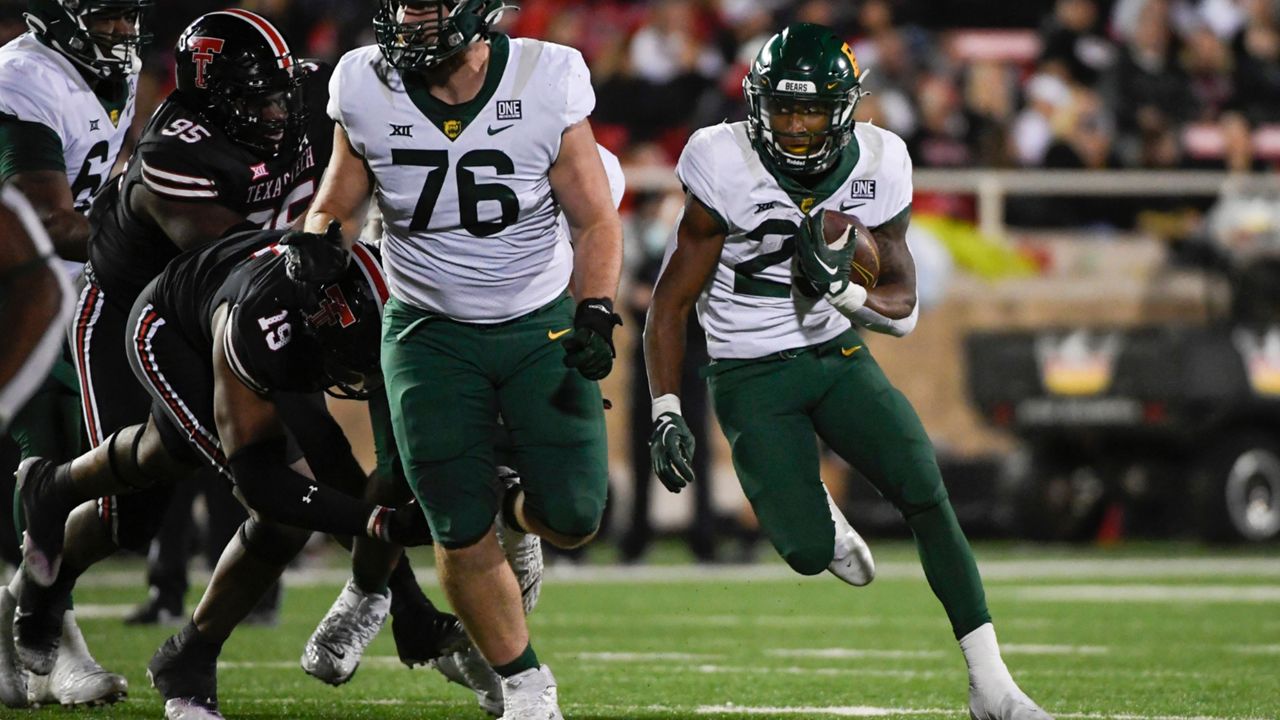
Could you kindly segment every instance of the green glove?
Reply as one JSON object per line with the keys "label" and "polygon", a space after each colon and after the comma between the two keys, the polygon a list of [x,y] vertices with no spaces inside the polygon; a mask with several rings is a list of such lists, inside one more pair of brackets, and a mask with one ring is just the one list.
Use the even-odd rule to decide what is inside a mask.
{"label": "green glove", "polygon": [[850,237],[843,240],[840,247],[827,244],[823,229],[823,211],[819,210],[812,215],[806,217],[801,225],[797,235],[795,256],[801,275],[819,289],[824,291],[834,283],[847,280],[849,275],[855,249],[855,244]]}
{"label": "green glove", "polygon": [[580,301],[575,314],[573,331],[561,341],[566,353],[563,361],[565,366],[577,369],[588,380],[597,381],[607,376],[611,370],[616,353],[612,339],[613,328],[622,324],[621,318],[613,312],[612,301],[606,298],[591,298]]}
{"label": "green glove", "polygon": [[679,493],[683,487],[695,480],[695,475],[691,464],[695,449],[695,440],[682,416],[677,412],[670,411],[661,413],[656,419],[654,428],[649,441],[652,467],[660,480],[670,492]]}

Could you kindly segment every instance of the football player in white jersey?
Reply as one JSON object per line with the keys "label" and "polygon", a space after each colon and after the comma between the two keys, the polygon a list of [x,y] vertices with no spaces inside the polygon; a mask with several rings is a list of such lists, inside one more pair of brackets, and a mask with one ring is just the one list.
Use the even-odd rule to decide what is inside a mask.
{"label": "football player in white jersey", "polygon": [[[595,104],[587,67],[578,51],[555,44],[506,37],[488,29],[507,6],[500,0],[381,0],[374,22],[378,43],[343,56],[331,84],[330,114],[337,122],[333,157],[302,232],[289,239],[299,277],[323,277],[326,235],[333,240],[339,222],[349,243],[359,229],[358,213],[372,193],[384,222],[383,257],[391,292],[383,327],[382,366],[404,469],[431,523],[443,586],[477,646],[503,680],[505,719],[560,718],[554,678],[530,645],[519,587],[493,533],[495,514],[507,532],[531,532],[563,548],[586,544],[599,528],[607,487],[607,448],[601,395],[597,384],[613,367],[612,329],[620,322],[611,308],[621,270],[621,225],[587,118]],[[522,482],[507,489],[494,484],[494,434],[499,413],[507,428]],[[561,210],[569,221],[569,237],[557,225]],[[577,302],[567,292],[571,279]]]}
{"label": "football player in white jersey", "polygon": [[[41,220],[58,255],[69,262],[66,271],[76,274],[86,257],[89,223],[85,215],[91,197],[109,177],[133,120],[136,76],[141,66],[139,50],[148,41],[143,18],[153,0],[29,0],[26,18],[30,31],[0,48],[0,181],[8,181],[22,191]],[[26,457],[37,455],[66,459],[78,454],[81,433],[77,383],[72,365],[63,357],[9,428]],[[29,702],[75,704],[111,702],[125,695],[127,684],[123,677],[103,671],[85,649],[71,610],[63,618],[63,635],[56,668],[48,675],[30,677]],[[3,644],[12,639],[13,607],[9,589],[0,590],[0,676],[23,675],[5,659]]]}
{"label": "football player in white jersey", "polygon": [[[970,714],[977,720],[1046,720],[1050,717],[1018,688],[1001,658],[976,563],[948,499],[928,436],[906,398],[889,383],[851,323],[901,336],[915,325],[915,268],[905,242],[912,196],[911,161],[900,137],[871,125],[853,123],[853,110],[862,91],[857,62],[849,46],[824,26],[795,24],[767,41],[743,84],[750,113],[748,121],[704,128],[692,136],[676,168],[688,198],[654,294],[644,336],[655,427],[650,443],[655,471],[673,493],[695,479],[689,465],[694,448],[678,399],[687,313],[696,305],[712,359],[707,379],[739,480],[774,548],[797,573],[812,575],[828,570],[855,586],[872,580],[870,555],[824,491],[814,434],[864,474],[903,515],[915,536],[926,577],[946,611],[969,668]],[[825,210],[857,215],[871,231],[882,256],[878,283],[870,290],[849,281],[854,242],[827,244],[822,227]]]}

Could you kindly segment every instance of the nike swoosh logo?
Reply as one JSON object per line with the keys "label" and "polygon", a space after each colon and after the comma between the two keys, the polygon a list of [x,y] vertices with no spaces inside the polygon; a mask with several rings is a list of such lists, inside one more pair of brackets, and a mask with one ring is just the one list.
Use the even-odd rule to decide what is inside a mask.
{"label": "nike swoosh logo", "polygon": [[487,126],[487,131],[489,136],[493,136],[506,130],[514,126],[514,123],[496,128],[492,126]]}
{"label": "nike swoosh logo", "polygon": [[861,202],[857,203],[845,204],[842,203],[839,208],[842,211],[844,211],[855,208],[860,207],[866,204],[865,202]]}
{"label": "nike swoosh logo", "polygon": [[864,346],[859,345],[848,348],[841,348],[841,354],[845,357],[850,357],[858,351]]}
{"label": "nike swoosh logo", "polygon": [[547,335],[548,339],[553,341],[558,339],[562,337],[572,331],[572,328],[562,330],[558,331],[554,331],[548,330]]}
{"label": "nike swoosh logo", "polygon": [[833,275],[837,274],[840,271],[837,267],[829,265],[824,261],[820,258],[817,258],[817,263],[821,266],[829,273]]}

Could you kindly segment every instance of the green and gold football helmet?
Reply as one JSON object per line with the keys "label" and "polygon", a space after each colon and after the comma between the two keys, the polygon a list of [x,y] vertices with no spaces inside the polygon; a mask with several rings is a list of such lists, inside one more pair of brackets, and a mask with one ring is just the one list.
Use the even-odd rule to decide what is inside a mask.
{"label": "green and gold football helmet", "polygon": [[[54,48],[94,77],[117,80],[138,73],[142,67],[141,50],[153,38],[146,28],[147,15],[153,4],[153,0],[28,0],[28,11],[25,16],[28,27],[45,44]],[[132,32],[101,31],[95,29],[96,21],[103,18],[123,18]]]}
{"label": "green and gold football helmet", "polygon": [[[380,0],[374,19],[375,38],[388,64],[400,71],[430,68],[461,51],[471,44],[486,37],[490,28],[506,10],[515,9],[514,5],[503,0]],[[423,14],[426,19],[405,22],[405,10]]]}
{"label": "green and gold football helmet", "polygon": [[791,25],[768,40],[757,56],[742,84],[749,110],[748,123],[749,136],[756,151],[774,169],[792,175],[806,175],[823,172],[834,165],[853,135],[855,105],[863,94],[859,67],[851,48],[828,27],[798,22]]}

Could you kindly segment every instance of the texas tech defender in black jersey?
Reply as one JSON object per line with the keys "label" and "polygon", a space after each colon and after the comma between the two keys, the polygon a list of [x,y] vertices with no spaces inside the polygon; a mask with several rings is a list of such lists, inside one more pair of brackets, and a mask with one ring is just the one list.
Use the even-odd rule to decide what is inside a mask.
{"label": "texas tech defender in black jersey", "polygon": [[[18,470],[22,501],[28,515],[28,536],[24,551],[27,596],[19,599],[19,608],[57,607],[82,569],[62,564],[65,519],[69,510],[88,498],[134,491],[181,476],[185,468],[208,463],[233,480],[239,495],[253,513],[224,553],[190,625],[157,652],[150,669],[170,717],[216,717],[215,662],[222,643],[315,530],[376,540],[388,549],[380,567],[354,565],[352,587],[381,613],[354,625],[351,632],[377,633],[389,607],[387,571],[401,554],[396,546],[430,542],[425,516],[416,506],[395,509],[360,498],[366,481],[354,459],[338,468],[301,465],[288,442],[292,439],[305,450],[309,444],[300,436],[309,426],[295,424],[281,403],[292,393],[309,393],[337,386],[358,397],[379,384],[379,334],[387,289],[373,249],[354,245],[346,271],[335,283],[301,287],[288,278],[277,231],[239,233],[174,260],[139,296],[131,312],[128,355],[133,371],[153,402],[148,422],[118,431],[119,442],[104,444],[62,467],[36,458]],[[454,616],[436,612],[428,622],[439,652],[460,647],[464,637]],[[42,647],[40,632],[17,628],[19,653],[38,655]],[[389,582],[395,594],[414,592],[412,576],[401,556],[401,582]],[[66,558],[80,555],[77,536],[66,536]],[[419,589],[417,601],[432,610]],[[406,483],[395,489],[407,496]]]}
{"label": "texas tech defender in black jersey", "polygon": [[[120,378],[129,376],[125,355],[126,319],[137,295],[180,252],[200,247],[236,228],[283,228],[304,209],[319,179],[332,142],[332,125],[322,109],[327,95],[326,77],[294,58],[280,33],[267,20],[247,11],[233,9],[202,15],[183,32],[176,49],[177,87],[151,118],[124,174],[96,197],[91,213],[90,265],[71,331],[88,439],[93,446],[110,441],[113,431],[145,420],[149,401],[145,390]],[[168,504],[167,488],[122,501],[104,497],[98,512],[115,545],[146,551]]]}

